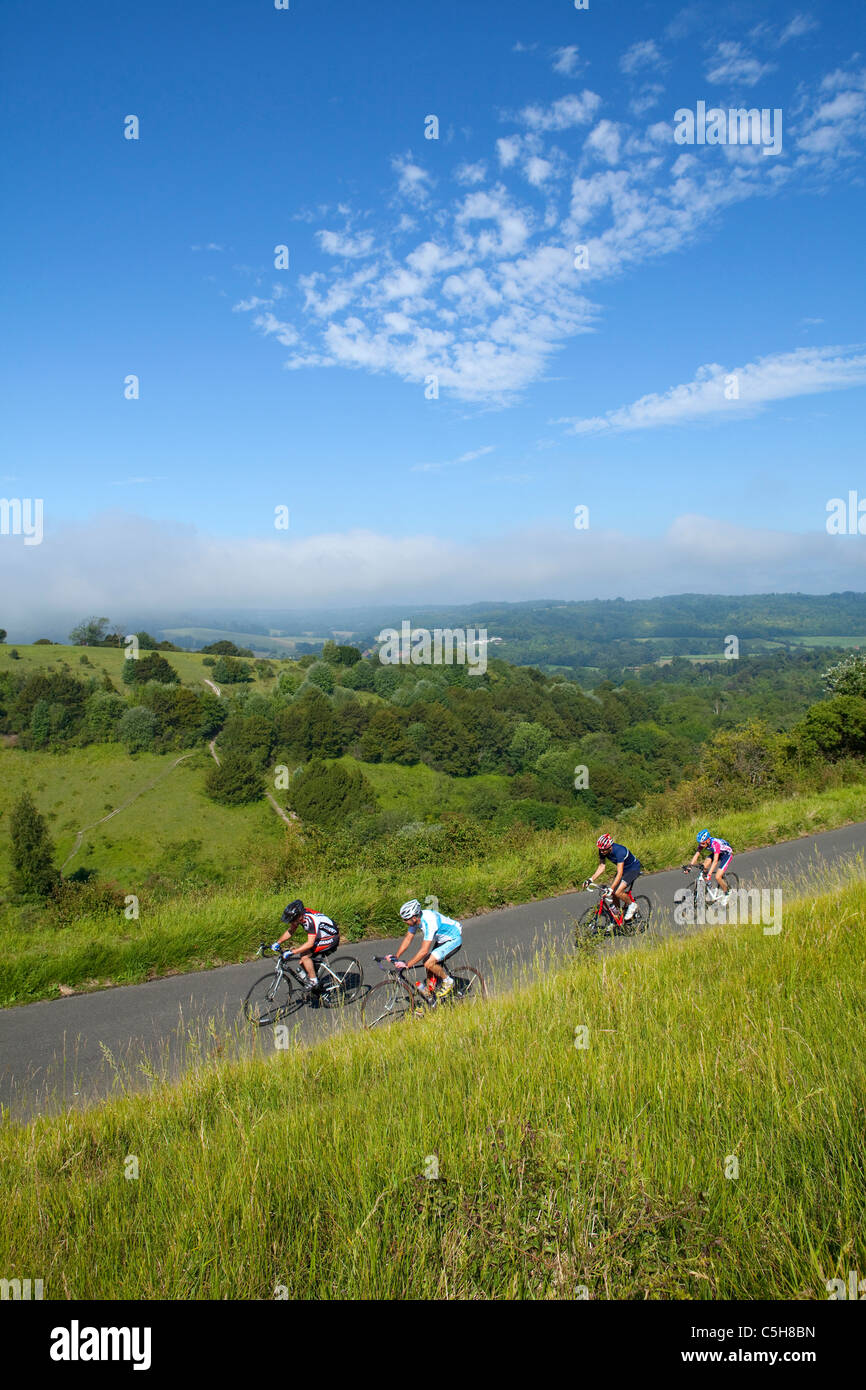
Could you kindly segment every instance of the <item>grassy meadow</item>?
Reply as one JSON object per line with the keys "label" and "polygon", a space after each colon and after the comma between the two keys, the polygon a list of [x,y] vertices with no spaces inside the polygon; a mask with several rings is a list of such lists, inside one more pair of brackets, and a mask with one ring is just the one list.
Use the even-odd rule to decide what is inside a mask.
{"label": "grassy meadow", "polygon": [[153,1299],[380,1299],[823,1299],[826,1280],[866,1266],[863,1147],[866,1059],[862,1046],[866,883],[852,880],[786,905],[783,932],[766,937],[760,926],[720,927],[598,959],[585,956],[554,965],[533,982],[470,1008],[445,1009],[382,1035],[352,1032],[307,1049],[279,1051],[264,1031],[260,1055],[241,1062],[201,1061],[179,1081],[87,1111],[0,1129],[0,1152],[5,1194],[0,1221],[0,1265],[6,1273],[44,1278],[46,1298]]}

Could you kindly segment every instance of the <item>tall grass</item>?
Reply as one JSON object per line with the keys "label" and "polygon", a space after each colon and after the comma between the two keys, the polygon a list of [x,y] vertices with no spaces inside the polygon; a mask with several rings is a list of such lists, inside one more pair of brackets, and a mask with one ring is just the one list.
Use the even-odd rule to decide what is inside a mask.
{"label": "tall grass", "polygon": [[[471,1008],[445,1009],[384,1036],[355,1032],[300,1051],[274,1051],[264,1033],[265,1055],[236,1063],[203,1062],[176,1084],[105,1104],[102,1109],[0,1130],[4,1199],[0,1221],[0,1267],[6,1277],[42,1277],[50,1298],[272,1298],[281,1285],[292,1298],[824,1298],[826,1280],[866,1266],[863,1130],[866,1066],[862,1045],[866,884],[856,882],[787,905],[782,935],[765,937],[760,926],[725,927],[604,958],[564,962],[534,983]],[[587,1028],[586,1047],[574,1046],[579,1026]]]}

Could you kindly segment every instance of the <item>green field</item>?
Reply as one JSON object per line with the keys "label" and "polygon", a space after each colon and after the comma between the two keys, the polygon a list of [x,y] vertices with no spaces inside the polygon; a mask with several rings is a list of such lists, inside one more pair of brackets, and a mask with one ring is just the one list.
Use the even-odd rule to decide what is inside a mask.
{"label": "green field", "polygon": [[[38,671],[55,672],[65,669],[78,680],[86,680],[89,676],[107,673],[119,691],[123,691],[122,672],[125,657],[123,648],[105,647],[52,646],[1,644],[0,649],[0,671],[12,670],[28,674]],[[201,686],[205,678],[212,679],[212,670],[203,664],[205,657],[201,653],[163,652],[161,653],[177,672],[180,682],[192,687]],[[275,680],[263,681],[257,679],[244,685],[243,689],[269,691],[274,690]],[[11,656],[12,650],[18,650],[18,660]],[[86,658],[86,664],[82,663],[81,657]],[[237,645],[245,645],[239,640]]]}
{"label": "green field", "polygon": [[[238,808],[223,807],[204,795],[204,776],[210,760],[206,750],[159,755],[143,753],[131,756],[117,743],[74,748],[61,754],[0,748],[0,817],[4,818],[15,799],[27,789],[46,818],[56,847],[56,862],[62,865],[73,848],[78,830],[88,827],[78,851],[66,868],[66,874],[81,868],[96,869],[102,878],[116,879],[130,893],[158,863],[168,844],[191,840],[202,841],[202,856],[226,869],[240,871],[250,853],[264,841],[279,846],[285,830],[267,802]],[[0,835],[0,878],[8,877],[10,844],[7,834]],[[124,808],[100,825],[93,824],[118,808]]]}
{"label": "green field", "polygon": [[166,639],[175,642],[185,639],[190,640],[202,645],[210,645],[217,641],[226,640],[234,642],[236,646],[248,648],[256,652],[278,652],[286,656],[294,656],[297,643],[302,642],[307,643],[326,642],[331,634],[308,634],[273,636],[257,633],[240,633],[223,629],[213,629],[202,627],[179,628],[163,629]]}
{"label": "green field", "polygon": [[263,1029],[261,1057],[243,1062],[200,1061],[176,1086],[157,1083],[150,1094],[109,1100],[95,1111],[0,1128],[4,1197],[0,1219],[0,1264],[7,1277],[41,1276],[47,1299],[274,1299],[414,1299],[825,1299],[827,1280],[866,1267],[862,1141],[866,1064],[862,1035],[866,884],[857,880],[786,905],[783,932],[765,937],[760,925],[718,928],[596,960],[582,956],[545,970],[536,983],[476,1005],[443,1010],[386,1034],[350,1033],[314,1047],[279,1051]]}

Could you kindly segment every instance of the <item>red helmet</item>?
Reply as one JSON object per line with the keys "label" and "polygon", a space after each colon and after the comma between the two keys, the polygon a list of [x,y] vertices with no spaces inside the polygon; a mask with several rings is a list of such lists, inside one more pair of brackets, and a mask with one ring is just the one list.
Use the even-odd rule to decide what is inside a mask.
{"label": "red helmet", "polygon": [[600,852],[605,853],[612,847],[613,841],[611,835],[604,832],[597,841],[597,847]]}

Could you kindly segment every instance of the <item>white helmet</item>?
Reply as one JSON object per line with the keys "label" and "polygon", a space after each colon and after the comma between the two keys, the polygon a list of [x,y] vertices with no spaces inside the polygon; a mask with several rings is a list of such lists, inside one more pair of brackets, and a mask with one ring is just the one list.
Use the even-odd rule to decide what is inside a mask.
{"label": "white helmet", "polygon": [[408,901],[402,905],[399,911],[399,915],[404,921],[408,921],[422,914],[422,908],[421,903],[416,899]]}

